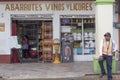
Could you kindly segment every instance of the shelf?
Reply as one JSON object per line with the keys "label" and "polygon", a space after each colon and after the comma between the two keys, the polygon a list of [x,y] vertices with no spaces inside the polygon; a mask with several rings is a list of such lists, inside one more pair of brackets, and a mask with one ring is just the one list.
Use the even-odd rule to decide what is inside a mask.
{"label": "shelf", "polygon": [[95,41],[95,39],[91,40],[83,40],[86,41]]}
{"label": "shelf", "polygon": [[[69,37],[70,34],[72,34],[74,38],[73,45],[74,49],[79,48],[87,49],[91,49],[92,47],[85,48],[84,46],[86,45],[84,43],[86,42],[92,41],[95,42],[95,40],[94,36],[93,37],[89,36],[87,38],[83,37],[85,36],[84,33],[86,33],[90,35],[94,35],[96,34],[94,34],[95,32],[95,19],[93,18],[74,18],[70,17],[72,18],[62,18],[60,19],[61,23],[60,22],[61,28],[61,40],[66,39],[66,36],[65,38],[64,34],[68,34],[67,38],[68,37]],[[66,22],[63,22],[64,20],[65,19],[70,19]],[[81,37],[77,39],[77,36],[81,36]],[[84,49],[83,51],[83,56],[84,54]],[[76,34],[79,33],[81,34]],[[82,23],[83,21],[83,25]],[[81,42],[85,42],[83,43]],[[81,53],[80,55],[82,55]]]}
{"label": "shelf", "polygon": [[60,32],[63,34],[68,33],[68,34],[72,34],[72,32]]}
{"label": "shelf", "polygon": [[42,38],[38,38],[40,40],[44,40]]}
{"label": "shelf", "polygon": [[44,39],[44,41],[52,41],[52,39]]}
{"label": "shelf", "polygon": [[93,21],[92,23],[90,22],[88,23],[83,23],[86,24],[95,24]]}
{"label": "shelf", "polygon": [[51,48],[50,50],[48,50],[42,49],[45,51],[43,52],[52,52]]}
{"label": "shelf", "polygon": [[42,32],[37,32],[37,34],[42,34]]}
{"label": "shelf", "polygon": [[74,40],[74,42],[79,42],[80,41],[81,42],[83,40]]}
{"label": "shelf", "polygon": [[75,49],[82,48],[84,47],[73,47]]}
{"label": "shelf", "polygon": [[51,23],[49,24],[45,22],[44,22],[41,24],[45,26],[43,27],[42,28],[42,39],[43,37],[42,42],[42,51],[43,57],[43,61],[47,61],[52,60],[52,46],[53,38],[52,40],[53,35],[53,31],[52,27],[53,29],[52,24],[51,26],[52,22],[48,22]]}
{"label": "shelf", "polygon": [[92,49],[96,47],[92,47],[86,48],[84,46],[84,49]]}
{"label": "shelf", "polygon": [[37,31],[34,27],[34,29],[29,28],[25,28],[28,30],[25,31],[33,31],[33,30]]}

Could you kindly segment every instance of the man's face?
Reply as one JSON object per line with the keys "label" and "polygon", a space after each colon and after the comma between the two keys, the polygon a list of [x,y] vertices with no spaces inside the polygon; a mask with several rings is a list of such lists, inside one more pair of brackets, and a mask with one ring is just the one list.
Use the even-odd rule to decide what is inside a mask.
{"label": "man's face", "polygon": [[110,39],[111,37],[107,35],[105,37],[106,41],[110,41]]}

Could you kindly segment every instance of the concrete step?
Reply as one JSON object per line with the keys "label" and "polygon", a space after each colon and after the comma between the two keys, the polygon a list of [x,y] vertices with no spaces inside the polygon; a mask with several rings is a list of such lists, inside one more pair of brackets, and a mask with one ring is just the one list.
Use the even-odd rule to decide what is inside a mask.
{"label": "concrete step", "polygon": [[[60,78],[54,79],[56,78],[43,79],[0,79],[1,80],[107,80],[107,76],[102,77],[104,78],[99,78],[99,75],[85,75],[85,76],[74,78]],[[113,80],[120,80],[120,75],[113,75]]]}
{"label": "concrete step", "polygon": [[[103,78],[99,78],[99,75],[87,75],[80,78],[83,80],[107,80],[107,75],[103,76]],[[113,80],[120,80],[120,74],[113,74]]]}

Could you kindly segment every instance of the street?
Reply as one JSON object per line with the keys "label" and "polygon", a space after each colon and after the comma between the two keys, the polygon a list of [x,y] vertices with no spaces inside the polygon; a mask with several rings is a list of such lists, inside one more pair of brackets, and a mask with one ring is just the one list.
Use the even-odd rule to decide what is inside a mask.
{"label": "street", "polygon": [[[0,80],[107,80],[107,77],[106,76],[100,79],[98,74],[94,73],[93,68],[93,62],[91,61],[81,61],[81,62],[65,63],[58,64],[46,63],[31,63],[15,64],[0,64]],[[113,79],[116,80],[120,80],[120,69],[119,64],[120,66],[120,61],[118,61],[116,65],[117,72],[115,72],[119,74],[113,74]]]}

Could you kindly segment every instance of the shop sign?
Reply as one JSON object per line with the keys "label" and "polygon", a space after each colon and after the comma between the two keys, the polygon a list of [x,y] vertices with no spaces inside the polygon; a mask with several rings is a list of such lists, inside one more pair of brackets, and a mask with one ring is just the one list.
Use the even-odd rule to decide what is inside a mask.
{"label": "shop sign", "polygon": [[67,11],[65,10],[72,11],[92,11],[93,9],[93,4],[95,3],[91,2],[73,2],[75,3],[67,2],[63,3],[62,1],[62,3],[58,3],[54,2],[55,3],[6,3],[4,7],[5,11],[44,11],[42,10],[49,11]]}
{"label": "shop sign", "polygon": [[95,14],[90,14],[92,15],[62,15],[59,17],[64,18],[94,18],[95,16]]}

